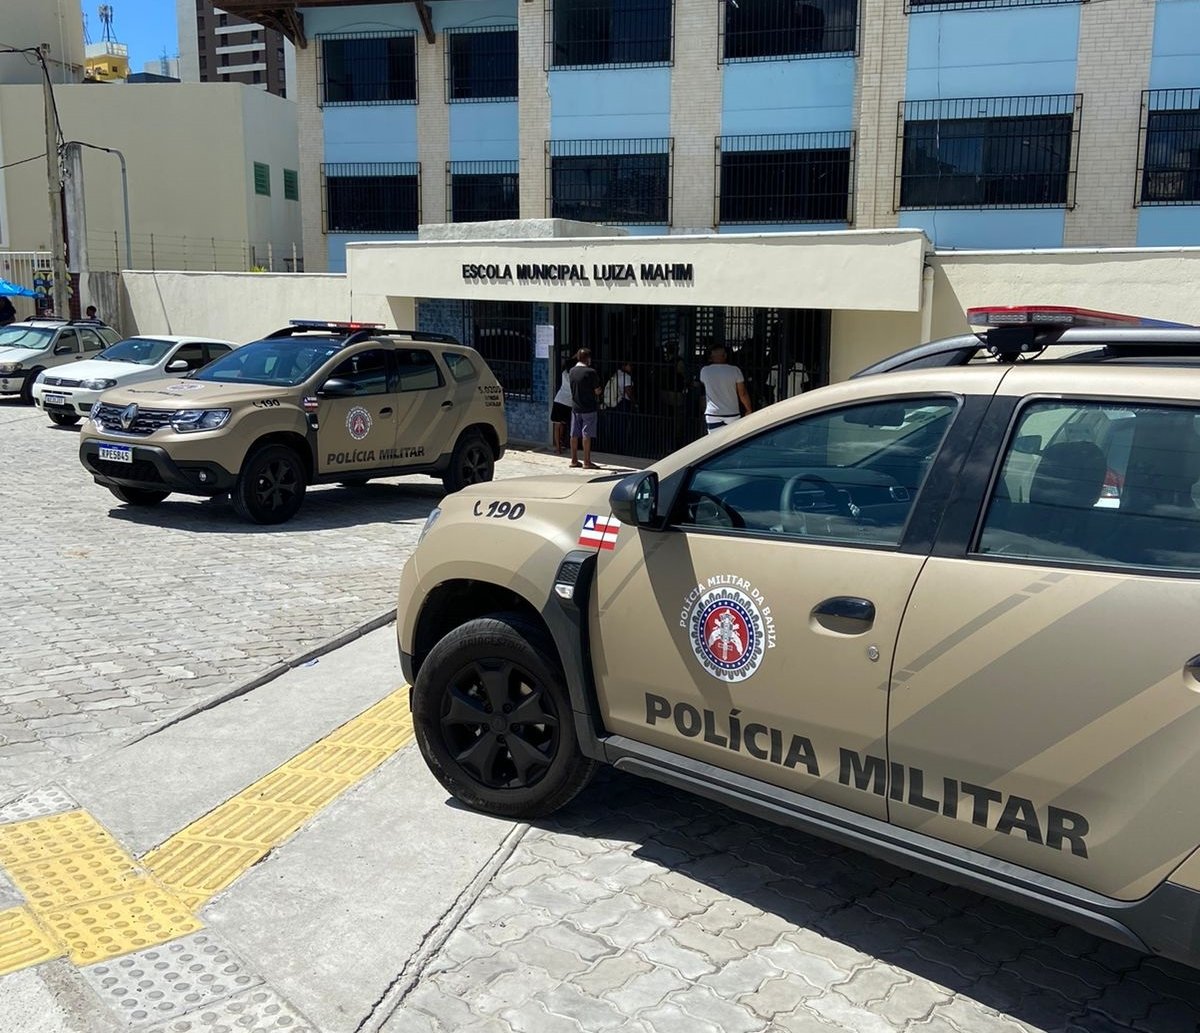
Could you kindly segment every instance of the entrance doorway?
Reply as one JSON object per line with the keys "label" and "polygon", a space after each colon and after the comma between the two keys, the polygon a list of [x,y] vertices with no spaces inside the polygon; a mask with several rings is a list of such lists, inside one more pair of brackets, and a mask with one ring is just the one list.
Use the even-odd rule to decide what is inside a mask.
{"label": "entrance doorway", "polygon": [[705,434],[703,392],[699,383],[699,371],[708,361],[709,349],[718,343],[728,348],[729,362],[741,368],[755,409],[828,383],[830,311],[769,308],[562,304],[555,306],[556,339],[560,356],[551,381],[556,390],[562,372],[579,348],[588,347],[606,390],[617,369],[629,363],[633,387],[633,408],[606,406],[600,414],[597,448],[602,452],[656,459]]}

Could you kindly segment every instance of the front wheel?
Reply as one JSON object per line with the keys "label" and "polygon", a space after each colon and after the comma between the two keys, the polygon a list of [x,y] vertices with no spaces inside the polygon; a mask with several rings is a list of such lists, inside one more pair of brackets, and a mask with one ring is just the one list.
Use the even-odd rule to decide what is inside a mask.
{"label": "front wheel", "polygon": [[80,419],[79,415],[68,413],[49,412],[48,415],[52,423],[58,426],[68,427],[76,425]]}
{"label": "front wheel", "polygon": [[413,689],[412,704],[416,737],[427,766],[447,791],[472,808],[505,817],[527,819],[547,815],[568,803],[587,783],[598,765],[581,753],[575,731],[568,692],[552,641],[541,626],[516,613],[502,613],[466,622],[440,640],[423,663]]}
{"label": "front wheel", "polygon": [[29,372],[26,376],[20,392],[20,402],[24,405],[34,405],[34,399],[32,391],[35,382],[38,376],[43,370],[36,368]]}
{"label": "front wheel", "polygon": [[495,455],[487,441],[479,434],[471,432],[461,436],[456,444],[451,457],[450,463],[442,479],[447,492],[452,493],[470,485],[492,481],[494,475]]}
{"label": "front wheel", "polygon": [[156,490],[142,489],[120,486],[109,486],[110,492],[120,501],[126,504],[139,507],[147,507],[159,504],[169,496],[170,492]]}
{"label": "front wheel", "polygon": [[243,519],[260,524],[278,524],[291,519],[301,507],[306,489],[306,472],[300,456],[292,449],[283,445],[265,445],[252,452],[247,458],[231,494],[231,499],[235,510]]}

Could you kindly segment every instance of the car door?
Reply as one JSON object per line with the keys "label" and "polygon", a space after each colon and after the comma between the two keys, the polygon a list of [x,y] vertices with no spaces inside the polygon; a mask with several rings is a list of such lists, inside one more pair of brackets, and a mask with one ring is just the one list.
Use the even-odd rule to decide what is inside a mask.
{"label": "car door", "polygon": [[82,344],[82,349],[85,357],[94,355],[107,347],[107,344],[97,331],[81,327],[78,331]]}
{"label": "car door", "polygon": [[200,342],[187,342],[179,345],[164,364],[164,371],[174,363],[181,360],[187,364],[184,369],[169,372],[167,375],[174,376],[182,376],[202,368],[205,363],[205,354],[204,345]]}
{"label": "car door", "polygon": [[367,470],[387,464],[386,456],[393,452],[396,433],[396,396],[391,350],[377,345],[361,347],[343,356],[321,383],[335,380],[353,392],[345,397],[325,396],[319,387],[317,394],[319,399],[318,473],[323,475]]}
{"label": "car door", "polygon": [[52,354],[51,363],[57,365],[73,361],[79,357],[80,343],[77,331],[73,328],[66,328],[61,330],[56,338]]}
{"label": "car door", "polygon": [[[908,529],[937,456],[951,464],[946,442],[966,435],[963,399],[947,395],[871,399],[797,417],[748,439],[720,447],[688,470],[668,530],[606,529],[588,516],[580,538],[605,542],[598,553],[596,601],[590,629],[600,704],[607,728],[630,738],[880,818],[885,817],[887,683],[892,653],[905,603],[928,552],[920,534]],[[971,417],[987,403],[975,399]]]}
{"label": "car door", "polygon": [[394,351],[397,368],[397,431],[393,460],[389,465],[399,466],[428,464],[453,447],[453,433],[461,412],[465,407],[458,404],[432,351],[420,348],[398,347]]}
{"label": "car door", "polygon": [[895,779],[921,782],[922,792],[891,792],[891,819],[899,825],[1122,899],[1138,899],[1160,882],[1200,841],[1195,787],[1200,777],[1200,408],[1193,404],[1195,384],[1179,384],[1179,370],[1159,370],[1157,383],[1140,398],[1112,396],[1112,379],[1096,394],[1066,397],[1051,372],[1013,371],[1003,391],[1025,395],[996,401],[1015,414],[968,464],[980,479],[977,497],[987,499],[947,531],[917,582],[899,635],[890,705],[889,750]]}

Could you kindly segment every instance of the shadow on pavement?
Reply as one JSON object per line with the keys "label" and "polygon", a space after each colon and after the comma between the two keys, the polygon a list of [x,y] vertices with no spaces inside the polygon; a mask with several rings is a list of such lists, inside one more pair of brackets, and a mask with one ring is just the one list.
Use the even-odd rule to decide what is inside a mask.
{"label": "shadow on pavement", "polygon": [[1155,1033],[1200,1029],[1200,973],[1182,965],[1141,954],[1032,913],[908,871],[838,845],[756,819],[695,796],[606,769],[570,806],[537,826],[576,837],[634,844],[633,855],[795,925],[799,941],[846,956],[845,948],[956,992],[1038,1029],[1082,1033],[1137,1029]]}

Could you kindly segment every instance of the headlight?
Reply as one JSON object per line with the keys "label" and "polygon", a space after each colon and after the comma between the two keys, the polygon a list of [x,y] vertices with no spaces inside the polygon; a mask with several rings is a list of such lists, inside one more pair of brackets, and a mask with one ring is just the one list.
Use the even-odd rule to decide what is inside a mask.
{"label": "headlight", "polygon": [[80,386],[86,390],[104,390],[116,386],[117,381],[113,379],[86,379],[82,381]]}
{"label": "headlight", "polygon": [[44,380],[45,376],[45,372],[41,370],[37,375],[35,379],[35,384],[41,384]]}
{"label": "headlight", "polygon": [[232,411],[228,409],[211,409],[207,410],[193,409],[176,411],[171,418],[171,426],[177,432],[182,433],[213,430],[218,429],[226,424]]}
{"label": "headlight", "polygon": [[429,514],[418,538],[418,546],[440,516],[442,512],[440,508],[435,507]]}
{"label": "headlight", "polygon": [[21,367],[19,363],[15,364],[0,364],[0,375],[10,375],[21,371]]}

